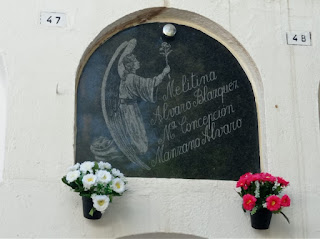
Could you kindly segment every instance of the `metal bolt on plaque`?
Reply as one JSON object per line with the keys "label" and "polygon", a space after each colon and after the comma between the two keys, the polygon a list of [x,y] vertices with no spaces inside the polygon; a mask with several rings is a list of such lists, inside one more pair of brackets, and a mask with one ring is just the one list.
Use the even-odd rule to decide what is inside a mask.
{"label": "metal bolt on plaque", "polygon": [[169,37],[171,37],[175,36],[176,32],[176,29],[174,25],[172,24],[166,24],[163,28],[163,34]]}

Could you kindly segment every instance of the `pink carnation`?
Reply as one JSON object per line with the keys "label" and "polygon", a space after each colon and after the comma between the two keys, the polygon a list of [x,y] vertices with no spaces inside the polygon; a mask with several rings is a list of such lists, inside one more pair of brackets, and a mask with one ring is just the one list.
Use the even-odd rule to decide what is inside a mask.
{"label": "pink carnation", "polygon": [[243,196],[243,208],[246,210],[252,210],[255,206],[255,204],[257,200],[254,196],[250,194],[247,194]]}
{"label": "pink carnation", "polygon": [[236,187],[243,187],[245,190],[249,188],[248,187],[246,184],[246,179],[242,178],[240,178],[236,185]]}
{"label": "pink carnation", "polygon": [[277,180],[280,185],[285,187],[288,186],[289,182],[285,180],[281,177],[277,177]]}
{"label": "pink carnation", "polygon": [[252,181],[260,181],[261,180],[261,176],[260,173],[256,173],[252,175]]}
{"label": "pink carnation", "polygon": [[268,173],[261,173],[260,176],[261,176],[261,180],[264,182],[275,182],[277,178]]}
{"label": "pink carnation", "polygon": [[278,196],[274,195],[269,196],[266,200],[267,208],[267,209],[271,211],[276,211],[280,209],[281,205],[281,200]]}
{"label": "pink carnation", "polygon": [[241,176],[240,177],[237,183],[236,187],[243,187],[246,191],[250,185],[252,181],[252,173],[248,172],[250,173],[247,173]]}
{"label": "pink carnation", "polygon": [[285,195],[282,196],[281,201],[281,206],[285,207],[289,207],[290,205],[291,200],[290,200],[289,196],[285,194]]}

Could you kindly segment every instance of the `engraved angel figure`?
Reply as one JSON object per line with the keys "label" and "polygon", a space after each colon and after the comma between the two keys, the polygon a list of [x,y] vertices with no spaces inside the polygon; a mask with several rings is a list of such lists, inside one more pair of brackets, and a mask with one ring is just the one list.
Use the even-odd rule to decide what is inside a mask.
{"label": "engraved angel figure", "polygon": [[[142,116],[138,105],[137,100],[141,99],[145,101],[154,103],[156,98],[154,94],[156,88],[170,71],[169,65],[167,65],[159,75],[151,78],[144,78],[136,73],[140,67],[140,63],[132,53],[137,43],[136,39],[131,39],[130,41],[122,43],[117,49],[108,65],[102,86],[102,109],[106,123],[115,142],[121,151],[133,162],[147,169],[151,169],[147,165],[140,160],[138,156],[145,153],[148,149],[148,140]],[[123,50],[118,62],[118,74],[120,79],[117,80],[108,76],[112,65],[122,50]]]}

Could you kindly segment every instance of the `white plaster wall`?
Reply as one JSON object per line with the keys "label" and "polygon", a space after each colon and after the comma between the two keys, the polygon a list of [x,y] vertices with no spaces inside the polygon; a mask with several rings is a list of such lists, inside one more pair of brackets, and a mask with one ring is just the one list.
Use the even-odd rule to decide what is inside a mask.
{"label": "white plaster wall", "polygon": [[3,168],[5,152],[5,142],[6,124],[6,120],[7,108],[6,110],[7,104],[7,74],[5,62],[3,53],[0,51],[0,183],[2,180]]}
{"label": "white plaster wall", "polygon": [[[0,185],[0,237],[100,237],[115,238],[142,233],[162,232],[191,234],[206,238],[227,237],[259,238],[266,237],[320,237],[319,213],[320,185],[317,174],[320,167],[318,94],[320,69],[319,64],[320,2],[316,0],[204,0],[200,1],[186,0],[141,0],[137,1],[123,0],[112,1],[58,0],[53,1],[45,0],[0,0],[0,51],[5,58],[8,77],[8,96],[6,142],[3,180]],[[122,197],[116,198],[100,221],[90,221],[83,218],[81,200],[79,196],[71,192],[60,180],[74,160],[74,140],[75,88],[78,66],[89,44],[98,36],[101,31],[126,15],[148,8],[163,6],[192,12],[200,17],[186,17],[189,25],[201,27],[206,26],[209,34],[216,35],[235,55],[248,73],[256,94],[260,126],[260,144],[263,168],[274,174],[283,176],[292,183],[286,192],[292,197],[292,206],[284,211],[291,220],[290,226],[280,215],[274,215],[268,231],[258,231],[251,229],[249,215],[242,212],[240,197],[234,192],[235,182],[227,181],[129,178],[129,191]],[[39,11],[65,12],[69,23],[66,28],[56,28],[39,25]],[[285,32],[294,30],[312,31],[312,47],[290,46],[286,44]],[[169,13],[163,17],[173,18]],[[230,33],[224,35],[223,28]],[[186,15],[182,13],[179,21]],[[217,33],[212,30],[220,28]]]}

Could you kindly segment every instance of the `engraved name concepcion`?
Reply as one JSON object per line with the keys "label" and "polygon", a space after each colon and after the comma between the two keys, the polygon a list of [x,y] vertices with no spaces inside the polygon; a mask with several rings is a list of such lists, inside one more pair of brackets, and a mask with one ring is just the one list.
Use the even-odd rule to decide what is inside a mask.
{"label": "engraved name concepcion", "polygon": [[[150,121],[151,125],[159,124],[165,122],[163,129],[162,137],[158,141],[158,145],[155,159],[151,161],[151,166],[154,167],[158,164],[167,162],[172,159],[176,158],[215,140],[231,133],[242,127],[242,119],[238,118],[222,125],[219,124],[219,120],[236,112],[232,104],[220,108],[210,112],[206,112],[195,120],[188,120],[189,115],[188,112],[204,104],[207,104],[214,100],[218,101],[223,105],[225,96],[240,88],[236,79],[224,84],[214,87],[210,87],[210,84],[219,80],[214,70],[208,73],[200,76],[192,72],[189,77],[182,75],[181,81],[172,80],[167,83],[166,92],[162,95],[163,103],[157,106]],[[200,136],[192,138],[178,146],[164,150],[166,144],[169,144],[169,141],[175,139],[176,135],[180,137],[192,132],[194,136],[194,131],[199,131]],[[176,105],[171,105],[166,102],[171,98],[175,98],[191,91],[193,97],[186,100]]]}

